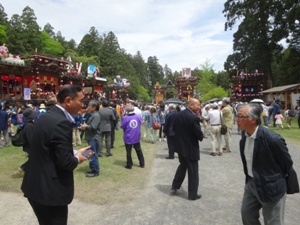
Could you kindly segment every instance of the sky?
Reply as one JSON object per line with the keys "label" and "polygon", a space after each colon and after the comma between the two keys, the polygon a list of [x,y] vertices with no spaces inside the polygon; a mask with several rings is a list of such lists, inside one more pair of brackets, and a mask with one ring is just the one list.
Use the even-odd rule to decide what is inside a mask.
{"label": "sky", "polygon": [[232,53],[233,37],[234,31],[224,31],[225,18],[222,12],[225,0],[26,0],[0,0],[9,19],[14,14],[22,15],[22,10],[27,6],[33,9],[39,25],[42,30],[46,23],[50,23],[55,32],[60,31],[67,41],[72,38],[79,44],[84,35],[88,33],[92,25],[98,30],[99,34],[107,33],[111,31],[116,35],[121,48],[133,55],[139,50],[146,62],[149,56],[156,56],[159,60],[160,65],[164,66],[167,64],[172,71],[180,71],[185,67],[193,69],[199,68],[208,61],[216,72],[221,71],[228,55]]}

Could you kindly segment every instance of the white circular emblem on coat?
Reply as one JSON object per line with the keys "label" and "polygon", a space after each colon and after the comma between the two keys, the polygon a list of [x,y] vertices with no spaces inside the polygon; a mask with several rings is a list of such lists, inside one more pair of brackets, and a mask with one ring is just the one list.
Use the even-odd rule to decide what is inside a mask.
{"label": "white circular emblem on coat", "polygon": [[138,122],[135,120],[131,120],[129,124],[130,127],[132,128],[136,128],[138,126]]}

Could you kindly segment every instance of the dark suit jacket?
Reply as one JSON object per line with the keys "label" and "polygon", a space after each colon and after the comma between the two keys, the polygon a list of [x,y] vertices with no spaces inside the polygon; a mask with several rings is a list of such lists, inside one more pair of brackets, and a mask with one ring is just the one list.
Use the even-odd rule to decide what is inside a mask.
{"label": "dark suit jacket", "polygon": [[176,115],[176,111],[174,110],[170,112],[166,115],[165,121],[165,125],[163,127],[163,131],[166,135],[167,136],[175,136],[174,125],[174,123]]}
{"label": "dark suit jacket", "polygon": [[[260,198],[263,202],[275,202],[281,198],[286,192],[286,184],[285,177],[288,172],[291,168],[293,163],[290,155],[287,148],[285,141],[281,136],[266,128],[262,126],[259,126],[256,137],[254,146],[253,157],[253,164],[252,166],[253,176],[257,191]],[[246,137],[244,131],[242,134],[242,138],[240,141],[240,151],[247,183],[248,179],[248,172],[246,162],[245,153],[244,155]]]}
{"label": "dark suit jacket", "polygon": [[52,206],[67,205],[73,200],[74,191],[73,170],[78,166],[78,159],[73,155],[72,136],[72,125],[70,121],[68,121],[63,111],[57,107],[53,107],[53,109],[42,115],[38,119],[35,124],[29,158],[29,166],[25,174],[21,188],[24,193],[24,196],[31,200],[44,205]]}
{"label": "dark suit jacket", "polygon": [[117,120],[113,112],[110,108],[106,107],[104,107],[99,110],[99,111],[101,118],[100,131],[103,132],[110,132],[111,130],[111,123]]}
{"label": "dark suit jacket", "polygon": [[200,127],[200,123],[199,118],[195,116],[195,115],[191,110],[187,109],[184,110],[177,113],[176,114],[176,115],[174,123],[174,128],[176,141],[175,144],[175,148],[178,152],[179,155],[190,160],[195,161],[199,160],[200,158],[199,140],[202,141],[203,139],[203,134]]}

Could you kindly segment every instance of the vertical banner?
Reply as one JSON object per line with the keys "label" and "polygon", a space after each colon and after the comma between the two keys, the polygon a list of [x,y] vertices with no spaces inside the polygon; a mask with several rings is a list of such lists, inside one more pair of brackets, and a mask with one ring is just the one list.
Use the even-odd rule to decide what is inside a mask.
{"label": "vertical banner", "polygon": [[88,65],[88,77],[93,77],[93,76],[96,71],[96,66],[92,65]]}
{"label": "vertical banner", "polygon": [[189,77],[191,76],[191,69],[189,68],[183,68],[182,71],[182,76]]}
{"label": "vertical banner", "polygon": [[31,93],[30,88],[24,88],[24,100],[31,100]]}

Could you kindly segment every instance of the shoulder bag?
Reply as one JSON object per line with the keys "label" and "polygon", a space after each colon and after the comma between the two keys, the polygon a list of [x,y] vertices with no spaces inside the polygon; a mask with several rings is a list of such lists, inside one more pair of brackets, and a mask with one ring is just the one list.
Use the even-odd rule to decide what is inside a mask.
{"label": "shoulder bag", "polygon": [[227,133],[227,129],[226,125],[223,124],[223,121],[221,115],[221,111],[220,113],[221,127],[221,134],[224,135]]}
{"label": "shoulder bag", "polygon": [[299,193],[299,184],[296,172],[293,168],[293,166],[288,173],[286,177],[287,193],[288,194],[292,194]]}

